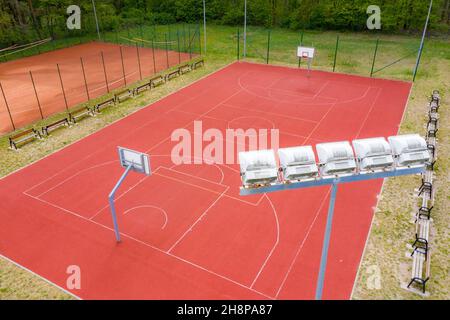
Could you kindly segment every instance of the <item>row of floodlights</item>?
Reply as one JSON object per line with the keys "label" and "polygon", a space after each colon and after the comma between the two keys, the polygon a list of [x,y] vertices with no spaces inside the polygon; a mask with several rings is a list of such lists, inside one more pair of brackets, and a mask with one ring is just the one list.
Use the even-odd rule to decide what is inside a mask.
{"label": "row of floodlights", "polygon": [[[278,182],[280,180],[286,182],[292,182],[332,176],[338,176],[361,173],[368,173],[383,170],[392,170],[396,168],[424,165],[429,161],[430,156],[425,139],[415,133],[410,135],[392,136],[388,138],[389,143],[383,138],[358,139],[353,141],[353,149],[348,141],[316,144],[316,148],[319,162],[317,163],[313,148],[308,146],[279,149],[278,154],[280,162],[280,167],[277,166],[274,150],[264,150],[239,153],[240,166],[243,185],[247,187],[265,185]],[[278,175],[279,171],[283,175]]]}

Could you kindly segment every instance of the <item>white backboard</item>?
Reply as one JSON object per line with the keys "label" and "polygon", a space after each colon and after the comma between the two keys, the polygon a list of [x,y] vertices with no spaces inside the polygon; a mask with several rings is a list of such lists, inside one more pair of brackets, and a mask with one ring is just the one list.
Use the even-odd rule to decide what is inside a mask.
{"label": "white backboard", "polygon": [[315,50],[315,48],[307,47],[305,47],[299,46],[297,52],[297,57],[302,58],[310,58],[310,59],[314,58]]}
{"label": "white backboard", "polygon": [[118,148],[120,163],[122,167],[127,168],[131,165],[132,166],[131,170],[148,175],[150,175],[150,164],[149,157],[147,154],[132,150],[121,147]]}

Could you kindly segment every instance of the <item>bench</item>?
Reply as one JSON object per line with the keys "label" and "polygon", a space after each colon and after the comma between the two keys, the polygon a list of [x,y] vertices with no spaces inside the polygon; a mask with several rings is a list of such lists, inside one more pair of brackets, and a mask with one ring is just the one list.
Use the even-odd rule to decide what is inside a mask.
{"label": "bench", "polygon": [[14,135],[9,137],[10,148],[13,149],[17,150],[19,145],[22,145],[32,141],[36,139],[40,139],[41,135],[38,131],[33,128],[26,130]]}
{"label": "bench", "polygon": [[100,113],[102,109],[106,108],[107,107],[115,104],[115,100],[116,99],[112,98],[110,99],[109,99],[100,103],[96,104],[94,108],[95,112]]}
{"label": "bench", "polygon": [[85,106],[69,112],[69,121],[75,124],[76,122],[77,124],[78,120],[82,119],[88,116],[94,116],[94,110],[91,108],[87,106]]}
{"label": "bench", "polygon": [[191,72],[191,70],[192,70],[190,65],[188,64],[182,66],[181,67],[180,65],[179,70],[181,74],[185,74]]}
{"label": "bench", "polygon": [[193,63],[192,64],[192,70],[194,70],[201,66],[204,66],[204,60],[202,59]]}
{"label": "bench", "polygon": [[436,153],[436,146],[434,144],[428,143],[427,146],[427,148],[430,152],[433,159],[435,159]]}
{"label": "bench", "polygon": [[429,123],[427,130],[427,137],[431,137],[436,138],[437,133],[439,130],[433,123]]}
{"label": "bench", "polygon": [[430,104],[430,111],[433,112],[438,112],[439,110],[439,105],[437,101],[431,101]]}
{"label": "bench", "polygon": [[432,123],[437,127],[439,119],[439,114],[435,112],[431,112],[431,110],[428,115],[429,117],[428,125]]}
{"label": "bench", "polygon": [[114,95],[114,99],[116,103],[120,103],[125,100],[133,96],[133,91],[128,89],[126,89],[124,90],[119,92]]}
{"label": "bench", "polygon": [[134,95],[137,95],[147,90],[151,90],[151,82],[147,82],[149,83],[146,83],[137,87],[132,91],[134,91]]}
{"label": "bench", "polygon": [[163,77],[162,76],[159,76],[155,77],[149,80],[151,81],[149,82],[151,87],[154,88],[165,83],[165,81]]}
{"label": "bench", "polygon": [[55,130],[64,126],[69,126],[69,120],[68,118],[64,118],[57,121],[42,127],[42,134],[47,136],[51,133],[50,132]]}
{"label": "bench", "polygon": [[[426,258],[426,254],[419,250],[415,250],[412,255],[413,256],[413,260],[411,280],[408,285],[407,288],[411,288],[409,287],[414,283],[416,283],[422,286],[422,291],[425,295],[426,289],[426,284],[429,279],[429,271],[428,273],[429,268],[426,268],[425,264]],[[425,277],[424,275],[425,272]]]}
{"label": "bench", "polygon": [[170,81],[170,80],[179,76],[180,76],[180,69],[178,69],[169,73],[165,76],[166,81]]}
{"label": "bench", "polygon": [[421,207],[420,207],[418,212],[417,215],[417,219],[430,219],[431,217],[431,212],[434,207],[434,206],[429,207],[423,206]]}
{"label": "bench", "polygon": [[419,187],[419,192],[418,196],[420,196],[423,194],[429,194],[431,199],[432,195],[433,189],[433,172],[427,171],[426,172],[422,174],[422,184],[420,188]]}
{"label": "bench", "polygon": [[430,220],[428,219],[418,219],[416,223],[416,229],[415,240],[412,246],[415,248],[423,248],[426,256],[427,256],[429,245]]}
{"label": "bench", "polygon": [[434,90],[432,94],[431,99],[432,102],[436,102],[436,103],[439,108],[440,102],[440,94],[438,90]]}

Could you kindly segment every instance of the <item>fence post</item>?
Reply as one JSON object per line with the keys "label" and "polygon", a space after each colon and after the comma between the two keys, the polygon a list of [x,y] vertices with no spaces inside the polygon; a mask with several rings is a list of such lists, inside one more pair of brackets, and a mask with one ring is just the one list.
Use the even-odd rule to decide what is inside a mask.
{"label": "fence post", "polygon": [[85,72],[84,65],[82,57],[80,57],[80,59],[82,70],[84,81],[86,92],[88,99],[89,101],[90,99],[90,98],[86,76]]}
{"label": "fence post", "polygon": [[199,23],[197,27],[198,33],[197,31],[198,36],[199,48],[199,53],[201,57],[202,54],[201,38],[200,29],[201,31],[200,26],[200,25]]}
{"label": "fence post", "polygon": [[177,47],[179,60],[179,64],[181,64],[181,56],[180,41],[180,37],[178,27],[177,30]]}
{"label": "fence post", "polygon": [[2,86],[1,82],[0,81],[0,89],[2,93],[3,99],[4,99],[8,114],[13,128],[13,131],[17,130],[16,129],[11,113],[8,102],[7,101],[5,93]]}
{"label": "fence post", "polygon": [[154,73],[155,75],[157,71],[156,70],[156,64],[155,53],[154,42],[154,38],[152,38],[152,49],[153,63],[154,69]]}
{"label": "fence post", "polygon": [[237,32],[237,61],[241,60],[240,59],[240,31],[238,27]]}
{"label": "fence post", "polygon": [[375,50],[374,54],[373,59],[371,70],[370,77],[373,77],[374,69],[376,61],[377,55],[379,44],[379,39],[377,39],[376,44]]}
{"label": "fence post", "polygon": [[188,38],[189,54],[191,60],[192,58],[192,54],[191,39],[191,34],[190,25],[188,28]]}
{"label": "fence post", "polygon": [[[303,46],[304,32],[303,30],[301,33],[300,42],[300,46]],[[301,57],[299,57],[298,60],[298,68],[302,67],[301,66]]]}
{"label": "fence post", "polygon": [[137,42],[136,44],[136,48],[138,61],[138,65],[140,77],[140,80],[142,80],[142,75],[141,66],[140,59],[139,46]]}
{"label": "fence post", "polygon": [[339,35],[337,35],[336,45],[334,58],[333,71],[334,72],[335,72],[337,59],[337,56],[339,44]]}
{"label": "fence post", "polygon": [[30,76],[34,91],[38,106],[41,117],[41,119],[45,119],[44,118],[40,102],[35,85],[34,79],[32,74],[31,69],[29,72]]}
{"label": "fence post", "polygon": [[269,64],[270,47],[271,34],[271,30],[269,30],[268,33],[267,49],[266,60],[266,64]]}
{"label": "fence post", "polygon": [[107,91],[108,94],[109,92],[109,86],[107,77],[106,66],[105,64],[103,51],[101,51],[101,56],[102,62],[104,73],[105,80]]}
{"label": "fence post", "polygon": [[165,48],[166,54],[167,70],[169,67],[169,58],[168,47],[167,32],[165,35]]}
{"label": "fence post", "polygon": [[122,67],[123,77],[124,81],[124,85],[127,86],[127,84],[125,70],[123,57],[123,53],[122,46],[118,47],[120,48],[121,61]]}
{"label": "fence post", "polygon": [[56,64],[61,86],[64,99],[65,102],[66,110],[68,110],[68,105],[66,96],[63,83],[60,70],[59,65],[60,64]]}
{"label": "fence post", "polygon": [[[145,38],[144,37],[143,35],[142,24],[139,25],[141,39]],[[142,44],[143,46],[143,41]]]}
{"label": "fence post", "polygon": [[186,47],[186,25],[187,24],[183,23],[183,51],[186,52],[187,52]]}

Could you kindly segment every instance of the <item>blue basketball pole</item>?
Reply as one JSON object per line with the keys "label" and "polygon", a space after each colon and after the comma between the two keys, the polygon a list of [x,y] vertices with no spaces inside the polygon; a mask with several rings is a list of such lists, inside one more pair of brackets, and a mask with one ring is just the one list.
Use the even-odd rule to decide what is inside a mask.
{"label": "blue basketball pole", "polygon": [[326,225],[322,249],[320,266],[315,295],[316,300],[321,300],[323,292],[325,276],[327,265],[328,256],[332,227],[336,197],[338,185],[344,183],[350,183],[395,177],[410,175],[420,174],[425,171],[425,166],[417,166],[419,167],[403,168],[379,172],[361,173],[338,177],[328,177],[290,183],[276,184],[255,188],[240,188],[240,195],[244,196],[269,193],[290,190],[300,189],[323,186],[331,186],[331,192]]}
{"label": "blue basketball pole", "polygon": [[322,300],[323,289],[326,270],[328,255],[332,226],[337,189],[338,189],[338,183],[333,183],[331,188],[331,192],[329,205],[328,212],[326,227],[323,244],[321,259],[318,279],[316,289],[316,300]]}
{"label": "blue basketball pole", "polygon": [[125,179],[129,172],[132,168],[132,165],[129,165],[109,195],[109,201],[114,228],[117,243],[118,242],[122,241],[121,240],[117,219],[116,211],[114,202],[115,194],[118,189]]}

